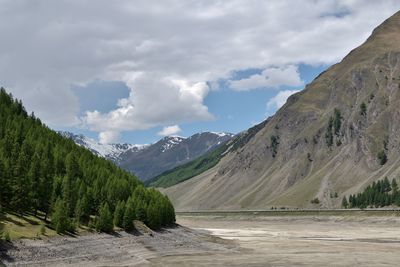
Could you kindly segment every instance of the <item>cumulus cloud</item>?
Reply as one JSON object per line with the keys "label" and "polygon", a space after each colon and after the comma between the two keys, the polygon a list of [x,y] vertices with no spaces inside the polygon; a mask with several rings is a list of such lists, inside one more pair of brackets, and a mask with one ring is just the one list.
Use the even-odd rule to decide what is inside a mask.
{"label": "cumulus cloud", "polygon": [[167,126],[163,128],[159,133],[158,131],[158,135],[163,136],[170,136],[179,134],[182,130],[181,129],[178,125],[175,125],[171,126]]}
{"label": "cumulus cloud", "polygon": [[157,74],[142,74],[132,79],[126,78],[127,85],[136,89],[132,90],[128,98],[120,99],[118,104],[118,108],[107,113],[102,113],[98,111],[88,111],[82,119],[84,123],[92,130],[100,132],[107,131],[142,130],[161,125],[170,125],[176,122],[188,122],[194,120],[210,120],[214,117],[208,112],[208,108],[202,103],[209,90],[208,86],[204,82],[193,83],[168,77],[158,77]]}
{"label": "cumulus cloud", "polygon": [[267,108],[270,109],[278,109],[284,105],[289,97],[294,94],[300,91],[298,90],[282,90],[273,97],[267,102]]}
{"label": "cumulus cloud", "polygon": [[276,89],[282,86],[299,86],[303,84],[300,78],[300,74],[296,66],[291,65],[283,68],[275,67],[268,68],[262,71],[262,73],[260,74],[251,75],[250,77],[238,80],[232,80],[229,82],[230,88],[239,91],[245,91],[254,89],[265,88],[274,88]]}
{"label": "cumulus cloud", "polygon": [[[330,64],[338,61],[350,50],[363,42],[377,25],[400,8],[400,2],[395,0],[381,1],[344,0],[328,1],[293,1],[289,0],[263,1],[251,1],[243,0],[221,1],[174,0],[156,1],[60,0],[56,1],[40,0],[0,0],[0,74],[2,85],[6,86],[45,122],[55,126],[81,125],[102,133],[102,141],[112,140],[119,131],[146,129],[157,126],[173,125],[191,121],[208,120],[213,118],[203,101],[211,89],[207,86],[221,79],[229,80],[233,70],[262,69],[263,74],[239,81],[232,81],[231,86],[236,90],[285,84],[298,84],[294,66],[301,64]],[[79,100],[71,90],[71,84],[85,85],[96,79],[125,82],[131,90],[129,97],[119,101],[115,109],[107,113],[89,110],[83,118],[76,118],[79,111]],[[290,72],[293,76],[288,80],[275,76],[284,71]]]}
{"label": "cumulus cloud", "polygon": [[99,135],[99,142],[103,144],[107,144],[116,143],[119,139],[120,135],[119,132],[107,131],[105,132],[100,132]]}

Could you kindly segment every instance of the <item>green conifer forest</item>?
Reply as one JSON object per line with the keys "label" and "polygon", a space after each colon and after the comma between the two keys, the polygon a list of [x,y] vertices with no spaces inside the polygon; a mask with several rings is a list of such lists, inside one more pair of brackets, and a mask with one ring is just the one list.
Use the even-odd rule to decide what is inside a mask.
{"label": "green conifer forest", "polygon": [[136,177],[122,170],[109,161],[94,155],[89,151],[77,145],[71,140],[63,137],[43,124],[34,114],[29,115],[20,101],[13,98],[5,89],[1,87],[0,94],[0,206],[3,211],[19,214],[39,214],[49,221],[57,232],[73,231],[76,226],[80,224],[87,225],[91,223],[100,231],[111,231],[115,224],[128,229],[132,229],[133,220],[137,219],[142,221],[154,229],[175,223],[175,214],[174,209],[169,199],[158,191],[153,189],[145,189]]}

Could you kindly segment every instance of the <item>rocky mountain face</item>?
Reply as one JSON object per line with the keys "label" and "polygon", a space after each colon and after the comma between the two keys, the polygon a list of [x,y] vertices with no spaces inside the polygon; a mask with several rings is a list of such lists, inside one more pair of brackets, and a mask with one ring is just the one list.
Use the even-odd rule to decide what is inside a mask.
{"label": "rocky mountain face", "polygon": [[[340,62],[321,74],[302,91],[290,97],[285,105],[271,118],[263,124],[261,129],[240,148],[228,151],[216,166],[197,176],[177,185],[164,189],[174,203],[177,210],[214,210],[267,209],[278,206],[293,207],[318,207],[331,208],[340,207],[342,198],[350,194],[358,192],[374,181],[387,177],[391,179],[400,177],[400,11],[375,29],[365,43],[352,51]],[[310,202],[318,197],[318,201]]]}
{"label": "rocky mountain face", "polygon": [[119,164],[123,168],[134,173],[143,181],[147,180],[177,166],[184,164],[201,156],[208,152],[212,151],[224,143],[232,138],[233,134],[224,133],[204,132],[193,135],[187,138],[170,136],[164,138],[140,151],[128,150],[120,155],[122,159]]}
{"label": "rocky mountain face", "polygon": [[78,144],[88,149],[97,155],[111,160],[124,169],[133,173],[139,177],[143,182],[168,170],[195,159],[203,155],[208,152],[212,151],[232,138],[233,134],[225,133],[205,132],[196,134],[187,138],[176,136],[171,136],[165,137],[153,144],[146,145],[122,144],[100,144],[95,140],[82,135],[78,135],[68,132],[61,132],[61,134],[73,140]]}

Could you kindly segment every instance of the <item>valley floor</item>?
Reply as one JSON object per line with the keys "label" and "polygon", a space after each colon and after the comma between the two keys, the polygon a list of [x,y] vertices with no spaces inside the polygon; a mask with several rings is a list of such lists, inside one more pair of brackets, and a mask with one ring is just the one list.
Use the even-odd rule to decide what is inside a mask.
{"label": "valley floor", "polygon": [[0,252],[3,263],[8,266],[161,266],[397,266],[400,261],[400,216],[359,216],[337,215],[271,216],[244,214],[237,213],[233,215],[215,214],[179,215],[177,219],[182,226],[150,234],[143,232],[132,234],[121,232],[115,235],[99,234],[90,234],[79,237],[59,237],[40,240],[19,240],[10,245],[2,245]]}

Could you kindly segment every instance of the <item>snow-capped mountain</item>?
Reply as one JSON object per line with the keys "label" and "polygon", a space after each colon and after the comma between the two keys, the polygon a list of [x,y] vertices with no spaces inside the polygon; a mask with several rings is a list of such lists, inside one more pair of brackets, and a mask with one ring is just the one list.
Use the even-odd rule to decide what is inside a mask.
{"label": "snow-capped mountain", "polygon": [[231,139],[233,135],[228,133],[221,133],[203,132],[191,136],[187,138],[176,136],[168,136],[138,152],[134,152],[129,150],[120,156],[124,159],[120,162],[120,166],[125,169],[136,174],[140,179],[144,181],[154,177],[166,171],[186,163],[199,157],[210,151],[215,149],[222,144]]}
{"label": "snow-capped mountain", "polygon": [[77,135],[69,132],[59,132],[64,136],[71,139],[76,143],[88,149],[97,155],[104,157],[114,162],[124,169],[137,175],[140,179],[144,181],[160,174],[163,172],[193,160],[215,149],[219,146],[232,138],[234,134],[215,132],[204,132],[193,135],[187,138],[178,136],[168,136],[161,139],[157,142],[149,145],[117,144],[102,144],[93,139],[81,135]]}
{"label": "snow-capped mountain", "polygon": [[139,151],[149,146],[148,144],[141,145],[124,143],[106,144],[102,144],[91,138],[87,137],[83,135],[77,135],[70,132],[63,131],[59,133],[64,136],[73,140],[77,144],[86,148],[95,154],[113,161],[117,163],[121,161],[120,155],[128,151]]}
{"label": "snow-capped mountain", "polygon": [[162,145],[162,149],[161,152],[163,153],[184,141],[185,139],[184,137],[176,136],[169,136],[164,138],[161,140],[165,140],[164,141]]}

